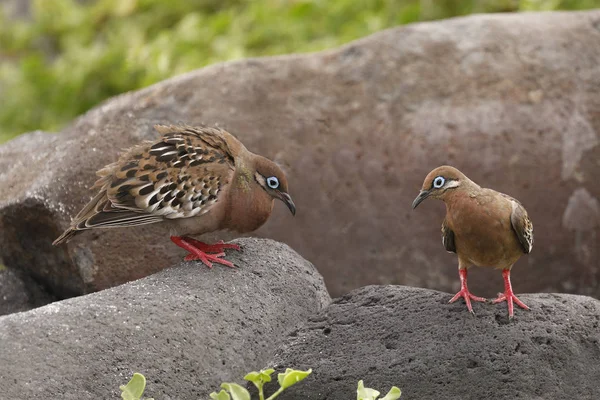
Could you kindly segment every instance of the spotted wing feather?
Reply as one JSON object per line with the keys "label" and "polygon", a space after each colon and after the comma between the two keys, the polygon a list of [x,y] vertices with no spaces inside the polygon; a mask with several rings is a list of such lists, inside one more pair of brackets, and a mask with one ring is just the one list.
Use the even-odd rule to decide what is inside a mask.
{"label": "spotted wing feather", "polygon": [[454,232],[450,229],[445,219],[444,219],[441,230],[442,234],[442,242],[446,251],[456,253],[456,249]]}
{"label": "spotted wing feather", "polygon": [[511,219],[511,225],[525,254],[529,254],[533,247],[534,238],[533,229],[533,225],[525,209],[519,201],[507,195],[502,194],[507,200],[511,201],[512,206]]}
{"label": "spotted wing feather", "polygon": [[[171,126],[157,126],[156,129],[164,135],[157,142],[147,142],[129,149],[117,162],[107,166],[98,172],[99,178],[92,188],[100,188],[99,192],[74,219],[71,229],[75,231],[97,227],[119,227],[153,223],[168,219],[187,218],[205,214],[218,200],[220,195],[233,176],[234,166],[234,157],[223,132],[215,128],[198,128]],[[55,243],[66,240],[74,234],[67,231]]]}

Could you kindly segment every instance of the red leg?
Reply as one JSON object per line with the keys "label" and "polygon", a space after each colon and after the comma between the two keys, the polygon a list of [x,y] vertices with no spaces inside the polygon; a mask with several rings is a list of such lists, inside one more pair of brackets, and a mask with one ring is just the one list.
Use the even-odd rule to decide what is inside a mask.
{"label": "red leg", "polygon": [[461,288],[459,292],[448,302],[452,303],[460,298],[464,298],[465,302],[470,313],[474,314],[471,303],[471,300],[475,301],[484,302],[487,300],[484,298],[475,296],[469,292],[467,285],[467,268],[459,269],[459,275],[461,284]]}
{"label": "red leg", "polygon": [[499,293],[498,298],[493,301],[493,305],[499,303],[503,301],[506,301],[508,305],[509,319],[512,319],[514,316],[514,310],[513,301],[519,306],[527,311],[530,308],[521,301],[514,295],[510,279],[510,269],[504,269],[502,273],[504,279],[505,291],[504,293]]}
{"label": "red leg", "polygon": [[[204,251],[211,251],[209,250],[203,250],[211,246],[195,240],[185,237],[171,236],[171,240],[178,246],[190,252],[185,258],[186,261],[195,260],[199,260],[207,266],[207,267],[212,268],[212,262],[214,262],[231,267],[235,267],[234,264],[229,261],[219,258],[225,255],[224,251],[216,254],[208,254]],[[200,243],[204,245],[204,249],[197,247],[195,242]],[[223,245],[226,246],[238,246],[236,245]],[[214,246],[220,245],[218,244]]]}
{"label": "red leg", "polygon": [[236,244],[226,244],[222,241],[212,244],[208,244],[189,237],[183,237],[184,240],[203,252],[206,253],[218,253],[223,252],[224,249],[231,249],[240,250],[240,246]]}

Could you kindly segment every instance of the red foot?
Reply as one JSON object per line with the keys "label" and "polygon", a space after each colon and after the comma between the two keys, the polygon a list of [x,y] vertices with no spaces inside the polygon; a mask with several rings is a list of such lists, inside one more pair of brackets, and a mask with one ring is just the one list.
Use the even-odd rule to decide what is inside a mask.
{"label": "red foot", "polygon": [[235,244],[226,244],[222,241],[212,244],[207,244],[203,242],[188,237],[184,237],[185,241],[191,244],[196,248],[206,253],[218,253],[223,252],[224,249],[234,249],[239,251],[241,249],[239,245]]}
{"label": "red foot", "polygon": [[471,303],[471,300],[480,302],[484,302],[487,300],[484,298],[475,296],[469,292],[467,285],[467,269],[459,269],[459,275],[461,283],[461,289],[449,302],[450,304],[454,302],[460,298],[464,298],[465,302],[470,313],[474,314]]}
{"label": "red foot", "polygon": [[[187,261],[194,260],[199,260],[208,267],[212,269],[213,265],[212,262],[218,263],[230,267],[235,268],[234,264],[229,261],[219,258],[225,255],[224,249],[228,248],[240,250],[240,246],[233,244],[225,244],[221,241],[212,245],[206,244],[197,240],[187,237],[171,236],[171,240],[178,246],[190,252],[184,259]],[[217,254],[209,254],[206,252],[214,252]]]}
{"label": "red foot", "polygon": [[502,273],[504,279],[505,289],[505,293],[498,293],[498,298],[493,301],[493,305],[499,303],[503,301],[506,301],[508,305],[509,319],[512,319],[514,316],[514,310],[513,301],[520,307],[526,310],[530,308],[521,301],[514,295],[510,279],[510,269],[505,269]]}

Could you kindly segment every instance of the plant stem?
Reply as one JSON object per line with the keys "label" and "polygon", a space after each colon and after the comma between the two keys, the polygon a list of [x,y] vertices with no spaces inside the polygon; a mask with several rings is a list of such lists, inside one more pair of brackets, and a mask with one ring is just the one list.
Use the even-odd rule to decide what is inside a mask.
{"label": "plant stem", "polygon": [[283,392],[284,389],[280,387],[275,393],[266,399],[267,400],[272,400],[276,397]]}
{"label": "plant stem", "polygon": [[264,400],[264,396],[262,384],[259,389],[259,400]]}

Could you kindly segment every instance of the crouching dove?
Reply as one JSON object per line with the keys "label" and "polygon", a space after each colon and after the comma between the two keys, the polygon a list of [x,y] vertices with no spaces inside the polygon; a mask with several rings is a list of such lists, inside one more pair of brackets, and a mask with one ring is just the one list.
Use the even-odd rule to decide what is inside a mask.
{"label": "crouching dove", "polygon": [[448,166],[441,166],[430,172],[425,179],[420,192],[412,204],[413,209],[428,197],[443,200],[446,206],[446,216],[442,225],[442,241],[446,251],[457,253],[461,290],[449,301],[451,303],[462,297],[465,301],[469,311],[473,313],[471,301],[485,301],[486,299],[475,296],[469,292],[467,285],[467,269],[472,266],[486,266],[502,269],[505,289],[493,303],[507,301],[509,318],[513,318],[513,302],[524,309],[530,309],[514,295],[510,279],[512,265],[523,255],[531,252],[533,244],[533,226],[524,207],[518,201],[511,197],[493,190],[481,187],[455,168]]}
{"label": "crouching dove", "polygon": [[264,157],[252,153],[234,136],[222,129],[209,127],[167,126],[158,125],[154,127],[162,136],[159,140],[141,143],[124,152],[117,162],[108,165],[97,172],[99,178],[92,188],[100,190],[74,219],[69,228],[52,243],[56,245],[66,242],[81,231],[96,228],[114,228],[156,223],[168,223],[173,243],[189,252],[184,260],[200,260],[210,268],[214,262],[233,267],[232,263],[221,258],[227,248],[239,250],[239,246],[220,242],[210,245],[188,237],[221,230],[229,230],[241,233],[253,231],[265,223],[272,211],[275,199],[279,199],[285,203],[293,215],[296,211],[294,203],[288,193],[288,184],[284,173],[275,163]]}

